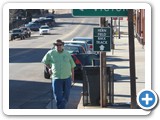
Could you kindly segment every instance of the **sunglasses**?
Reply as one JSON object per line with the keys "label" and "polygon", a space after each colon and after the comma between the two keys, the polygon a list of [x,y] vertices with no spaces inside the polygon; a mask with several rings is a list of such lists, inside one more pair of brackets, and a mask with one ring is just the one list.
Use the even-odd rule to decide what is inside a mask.
{"label": "sunglasses", "polygon": [[56,44],[56,46],[62,46],[62,44]]}

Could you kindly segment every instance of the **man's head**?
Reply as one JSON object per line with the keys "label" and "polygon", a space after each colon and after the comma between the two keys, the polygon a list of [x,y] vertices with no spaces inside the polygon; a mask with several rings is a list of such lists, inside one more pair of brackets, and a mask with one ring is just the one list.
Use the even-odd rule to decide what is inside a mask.
{"label": "man's head", "polygon": [[58,52],[62,52],[64,47],[64,42],[61,41],[63,40],[57,39],[55,43],[54,44],[55,48]]}

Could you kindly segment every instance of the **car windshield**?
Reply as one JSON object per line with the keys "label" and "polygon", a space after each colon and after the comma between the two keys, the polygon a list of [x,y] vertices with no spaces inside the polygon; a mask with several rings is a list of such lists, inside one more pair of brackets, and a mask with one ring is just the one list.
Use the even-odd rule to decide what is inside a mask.
{"label": "car windshield", "polygon": [[49,18],[44,20],[46,21],[44,22],[53,22],[53,20]]}
{"label": "car windshield", "polygon": [[38,24],[33,23],[25,25],[28,27],[33,26],[38,26]]}
{"label": "car windshield", "polygon": [[64,49],[68,51],[70,53],[79,53],[80,52],[77,46],[64,46]]}
{"label": "car windshield", "polygon": [[41,27],[41,29],[49,29],[49,27]]}
{"label": "car windshield", "polygon": [[85,50],[87,49],[85,45],[86,44],[80,43],[71,43],[74,44],[83,46]]}
{"label": "car windshield", "polygon": [[22,28],[20,29],[27,30],[27,28],[26,28]]}
{"label": "car windshield", "polygon": [[14,33],[19,32],[21,32],[21,30],[13,30],[12,32]]}
{"label": "car windshield", "polygon": [[49,18],[54,19],[54,16],[48,16],[45,18]]}

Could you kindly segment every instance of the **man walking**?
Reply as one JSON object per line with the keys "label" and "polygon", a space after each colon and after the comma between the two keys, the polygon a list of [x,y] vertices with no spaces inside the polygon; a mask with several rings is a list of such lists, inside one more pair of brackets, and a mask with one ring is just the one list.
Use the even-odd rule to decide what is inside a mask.
{"label": "man walking", "polygon": [[49,70],[50,75],[51,73],[52,83],[53,93],[56,101],[57,103],[57,108],[60,109],[65,109],[65,106],[68,101],[70,92],[71,85],[71,81],[74,81],[74,67],[76,66],[71,56],[68,52],[64,50],[64,42],[61,42],[63,41],[59,39],[55,42],[57,43],[54,43],[55,49],[53,49],[47,52],[45,56],[43,57],[42,61],[46,66]]}

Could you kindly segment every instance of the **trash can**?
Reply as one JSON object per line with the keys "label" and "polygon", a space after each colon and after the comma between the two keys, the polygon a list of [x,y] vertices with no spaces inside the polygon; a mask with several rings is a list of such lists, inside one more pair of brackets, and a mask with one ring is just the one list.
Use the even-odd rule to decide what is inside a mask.
{"label": "trash can", "polygon": [[[94,106],[100,106],[100,67],[98,66],[83,66],[83,106],[89,106],[87,105]],[[113,75],[114,75],[113,68],[112,66],[107,66],[107,70],[106,73],[107,71],[108,85],[108,94],[107,98],[110,100],[107,102],[112,103],[113,103],[114,99],[113,100],[114,92],[114,87],[113,78],[114,80]]]}
{"label": "trash can", "polygon": [[83,69],[83,105],[85,106],[89,105],[94,106],[98,106],[100,105],[99,100],[100,102],[100,83],[99,79],[100,79],[99,71],[99,67],[88,66],[84,66]]}

